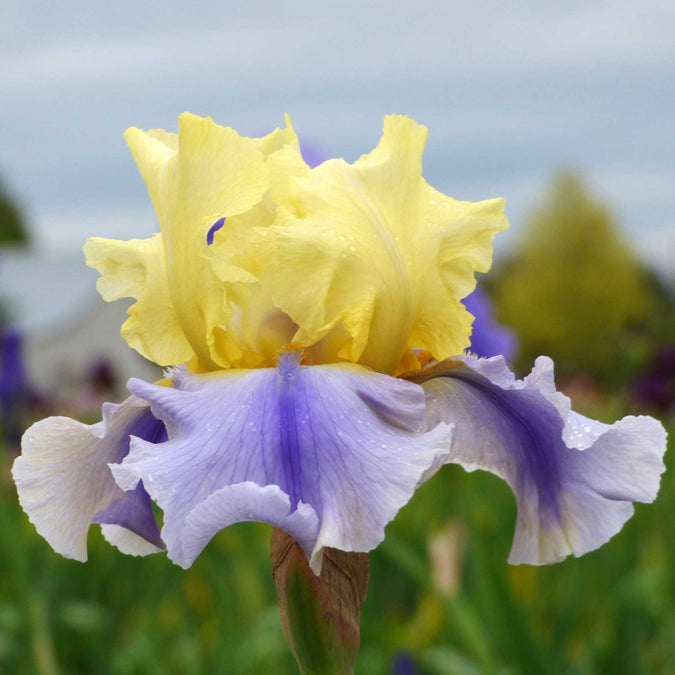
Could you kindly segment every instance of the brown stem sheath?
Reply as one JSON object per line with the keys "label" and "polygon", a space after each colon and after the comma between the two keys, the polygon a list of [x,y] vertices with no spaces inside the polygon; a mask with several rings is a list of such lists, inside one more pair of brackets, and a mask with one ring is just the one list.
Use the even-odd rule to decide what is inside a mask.
{"label": "brown stem sheath", "polygon": [[318,673],[325,675],[346,675],[353,673],[360,642],[359,624],[361,609],[366,596],[369,570],[369,559],[366,553],[345,552],[329,548],[325,549],[321,574],[317,576],[310,568],[306,555],[294,540],[283,530],[274,527],[271,542],[272,573],[278,596],[284,634],[303,674]]}

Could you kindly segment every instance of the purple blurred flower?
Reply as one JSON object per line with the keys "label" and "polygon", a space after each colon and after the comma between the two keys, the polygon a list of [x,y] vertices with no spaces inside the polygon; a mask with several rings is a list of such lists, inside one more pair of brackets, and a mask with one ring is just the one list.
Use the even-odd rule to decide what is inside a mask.
{"label": "purple blurred flower", "polygon": [[491,357],[501,355],[510,363],[518,350],[518,340],[514,331],[499,324],[495,319],[493,306],[490,298],[480,286],[476,286],[475,290],[462,301],[468,311],[475,317],[472,329],[470,351],[474,354],[481,357]]}
{"label": "purple blurred flower", "polygon": [[638,406],[650,408],[665,414],[675,411],[675,343],[664,347],[657,353],[652,365],[632,386],[631,397]]}
{"label": "purple blurred flower", "polygon": [[18,446],[23,431],[22,422],[22,416],[31,394],[26,371],[23,353],[23,339],[21,334],[16,328],[5,328],[0,336],[0,422],[4,438],[9,444]]}
{"label": "purple blurred flower", "polygon": [[303,138],[300,142],[302,156],[304,160],[310,168],[314,168],[322,163],[327,159],[324,150],[318,144],[311,140]]}
{"label": "purple blurred flower", "polygon": [[23,341],[21,333],[15,328],[5,328],[0,335],[0,404],[8,405],[15,399],[17,395],[22,396],[28,389],[28,383],[23,355]]}
{"label": "purple blurred flower", "polygon": [[392,670],[391,668],[392,675],[416,675],[418,672],[415,661],[411,653],[407,651],[399,651],[395,656],[392,662]]}
{"label": "purple blurred flower", "polygon": [[88,378],[88,382],[95,392],[108,393],[114,390],[117,386],[118,380],[115,365],[111,360],[105,357],[98,357],[92,364],[89,369]]}

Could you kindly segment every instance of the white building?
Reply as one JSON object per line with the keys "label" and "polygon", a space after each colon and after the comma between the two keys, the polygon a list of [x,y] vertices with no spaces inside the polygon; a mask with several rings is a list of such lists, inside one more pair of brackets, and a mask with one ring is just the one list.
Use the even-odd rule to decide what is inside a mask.
{"label": "white building", "polygon": [[124,300],[106,304],[95,291],[97,272],[86,267],[83,256],[67,256],[19,250],[0,249],[0,306],[9,319],[11,325],[19,329],[24,336],[26,364],[30,382],[40,390],[54,393],[76,391],[86,380],[95,364],[104,360],[113,366],[114,371],[122,386],[129,377],[138,377],[151,381],[161,377],[161,370],[131,349],[121,337],[120,328],[126,317],[126,309],[132,301]]}

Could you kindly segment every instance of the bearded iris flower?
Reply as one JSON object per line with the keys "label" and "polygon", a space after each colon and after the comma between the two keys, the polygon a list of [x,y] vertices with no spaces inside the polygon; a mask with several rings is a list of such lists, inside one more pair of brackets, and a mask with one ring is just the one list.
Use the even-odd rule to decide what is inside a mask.
{"label": "bearded iris flower", "polygon": [[[650,502],[656,497],[666,441],[662,425],[649,417],[627,417],[610,426],[574,414],[566,397],[554,389],[552,361],[541,356],[530,375],[518,381],[500,357],[484,359],[462,353],[470,344],[472,318],[461,302],[475,287],[474,273],[489,270],[493,235],[507,227],[502,201],[458,202],[427,185],[421,174],[426,128],[405,117],[387,116],[379,145],[351,165],[338,158],[310,168],[303,160],[292,125],[261,138],[246,138],[207,119],[184,113],[177,132],[127,130],[126,137],[155,207],[161,231],[149,239],[125,241],[91,238],[84,247],[88,264],[102,273],[97,286],[104,300],[136,298],[121,332],[131,347],[167,370],[165,379],[153,384],[132,378],[126,402],[104,405],[102,423],[89,426],[61,416],[36,423],[24,434],[23,453],[12,469],[22,505],[41,535],[62,555],[84,561],[89,524],[100,523],[105,537],[126,553],[141,555],[165,549],[173,562],[188,568],[218,530],[238,521],[262,521],[285,529],[302,548],[318,574],[325,546],[345,551],[369,551],[384,538],[384,528],[419,487],[447,461],[500,475],[513,489],[519,509],[511,562],[548,563],[595,549],[615,534],[632,513],[634,501]],[[153,513],[152,500],[164,511],[161,532]]]}

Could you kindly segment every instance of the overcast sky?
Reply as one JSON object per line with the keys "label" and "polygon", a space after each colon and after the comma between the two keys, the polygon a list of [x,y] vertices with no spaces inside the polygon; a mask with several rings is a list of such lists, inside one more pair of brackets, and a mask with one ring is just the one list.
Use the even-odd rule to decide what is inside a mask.
{"label": "overcast sky", "polygon": [[186,110],[211,117],[248,135],[260,135],[283,123],[283,112],[289,112],[300,135],[321,145],[327,154],[353,160],[377,144],[384,113],[405,113],[430,127],[424,171],[429,183],[459,199],[505,198],[513,230],[496,247],[509,247],[557,167],[580,169],[598,195],[610,203],[627,237],[661,269],[674,268],[675,246],[675,4],[671,1],[475,2],[322,2],[318,0],[202,3],[198,6],[174,0],[54,3],[6,0],[0,5],[0,175],[23,206],[41,247],[53,251],[78,253],[86,236],[144,237],[156,227],[151,205],[121,135],[127,126],[176,128],[178,114]]}

